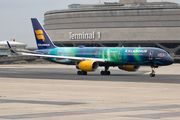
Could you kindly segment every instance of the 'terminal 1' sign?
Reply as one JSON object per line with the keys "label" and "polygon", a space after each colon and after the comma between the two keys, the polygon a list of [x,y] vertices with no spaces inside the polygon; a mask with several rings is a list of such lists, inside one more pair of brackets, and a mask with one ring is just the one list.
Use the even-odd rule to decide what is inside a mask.
{"label": "'terminal 1' sign", "polygon": [[101,32],[97,32],[97,33],[93,31],[92,33],[88,33],[82,32],[83,33],[74,34],[73,32],[69,32],[70,38],[70,40],[95,40],[97,36],[98,39],[101,39]]}

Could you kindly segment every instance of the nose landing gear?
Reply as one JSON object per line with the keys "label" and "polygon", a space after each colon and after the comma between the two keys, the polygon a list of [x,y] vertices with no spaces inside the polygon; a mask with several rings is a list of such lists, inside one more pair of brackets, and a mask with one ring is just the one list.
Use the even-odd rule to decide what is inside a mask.
{"label": "nose landing gear", "polygon": [[152,71],[149,76],[151,77],[155,77],[155,68],[156,67],[152,66],[151,65]]}

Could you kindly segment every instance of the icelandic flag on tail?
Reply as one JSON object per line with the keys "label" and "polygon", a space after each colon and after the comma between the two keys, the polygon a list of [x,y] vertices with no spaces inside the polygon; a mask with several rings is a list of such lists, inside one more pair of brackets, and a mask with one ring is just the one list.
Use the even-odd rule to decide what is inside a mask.
{"label": "icelandic flag on tail", "polygon": [[38,49],[44,49],[55,48],[55,46],[51,40],[42,26],[36,18],[31,18],[33,28],[35,37],[36,39],[36,41]]}

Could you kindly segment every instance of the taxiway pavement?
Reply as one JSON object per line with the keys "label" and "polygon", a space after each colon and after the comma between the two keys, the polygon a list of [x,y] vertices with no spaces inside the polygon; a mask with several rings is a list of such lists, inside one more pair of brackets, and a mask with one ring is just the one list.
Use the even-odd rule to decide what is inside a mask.
{"label": "taxiway pavement", "polygon": [[82,76],[76,75],[76,70],[74,66],[65,66],[56,64],[47,65],[49,64],[43,64],[39,65],[0,65],[0,119],[10,119],[33,120],[55,120],[59,119],[64,120],[133,120],[143,120],[160,119],[173,120],[180,119],[180,67],[179,63],[171,66],[156,68],[156,77],[152,78],[148,75],[151,70],[149,67],[142,67],[139,72],[133,73],[124,72],[116,68],[110,69],[112,74],[109,76],[101,76],[99,73],[100,69],[93,73],[90,73],[86,76]]}

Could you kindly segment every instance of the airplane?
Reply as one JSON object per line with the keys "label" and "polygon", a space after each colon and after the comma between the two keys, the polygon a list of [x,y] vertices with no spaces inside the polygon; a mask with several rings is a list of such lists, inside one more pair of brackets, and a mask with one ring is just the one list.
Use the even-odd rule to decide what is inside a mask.
{"label": "airplane", "polygon": [[[155,77],[155,68],[157,68],[160,66],[165,66],[170,65],[174,63],[174,59],[164,50],[159,48],[149,47],[95,47],[86,47],[82,46],[76,47],[59,47],[55,46],[46,32],[42,26],[36,18],[31,18],[31,20],[37,45],[38,49],[32,52],[21,52],[22,55],[40,57],[53,62],[62,64],[71,65],[75,65],[78,70],[77,73],[79,75],[87,75],[87,72],[91,72],[97,70],[98,66],[106,68],[105,69],[105,70],[100,72],[101,75],[110,75],[109,67],[116,67],[116,65],[119,69],[131,72],[136,71],[141,67],[139,66],[150,66],[152,70],[151,74],[150,72],[150,77]],[[16,53],[12,48],[8,42],[7,42],[10,49],[12,53]]]}

